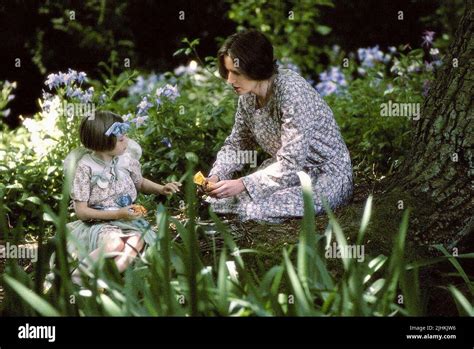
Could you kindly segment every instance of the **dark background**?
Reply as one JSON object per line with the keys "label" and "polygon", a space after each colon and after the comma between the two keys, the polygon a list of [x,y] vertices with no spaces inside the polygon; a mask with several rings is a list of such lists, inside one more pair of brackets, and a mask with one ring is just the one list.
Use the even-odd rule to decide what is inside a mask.
{"label": "dark background", "polygon": [[[172,69],[186,61],[186,57],[172,57],[173,53],[182,46],[181,38],[201,38],[198,52],[201,57],[214,56],[218,48],[218,38],[224,38],[236,31],[236,24],[227,18],[227,11],[230,6],[228,2],[207,0],[195,1],[174,0],[160,1],[142,0],[129,2],[121,1],[104,1],[103,18],[99,18],[101,1],[11,1],[1,0],[0,5],[0,80],[17,81],[18,87],[14,92],[15,98],[9,105],[12,113],[4,120],[11,128],[19,125],[18,115],[29,115],[38,111],[37,99],[41,96],[44,81],[47,74],[70,68],[87,72],[90,77],[98,77],[98,63],[108,59],[112,50],[116,50],[121,62],[126,57],[130,58],[132,67],[141,70],[158,72]],[[332,31],[321,44],[330,46],[336,43],[345,51],[378,44],[383,50],[388,46],[404,44],[419,46],[421,33],[427,29],[451,34],[456,25],[456,11],[459,6],[459,1],[425,0],[406,0],[390,1],[370,0],[362,1],[334,0],[335,8],[322,8],[321,23],[331,27]],[[75,10],[75,27],[62,26],[58,18],[64,17],[64,11]],[[404,26],[397,21],[396,15],[401,9],[404,13]],[[14,68],[15,58],[21,58],[21,68]],[[436,14],[440,6],[444,6],[443,19]],[[185,21],[179,21],[178,12],[185,11]],[[317,57],[322,63],[325,57]]]}

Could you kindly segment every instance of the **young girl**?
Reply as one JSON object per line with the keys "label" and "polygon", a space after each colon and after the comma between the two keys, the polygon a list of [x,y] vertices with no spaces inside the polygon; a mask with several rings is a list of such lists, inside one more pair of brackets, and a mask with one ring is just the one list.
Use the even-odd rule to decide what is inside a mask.
{"label": "young girl", "polygon": [[[160,185],[142,177],[140,165],[138,159],[141,154],[141,147],[126,135],[129,125],[114,113],[104,111],[95,113],[94,117],[85,118],[80,125],[80,141],[86,149],[73,151],[65,161],[66,173],[70,173],[72,181],[71,196],[74,201],[74,207],[78,220],[67,225],[70,233],[68,247],[69,251],[80,258],[91,257],[85,261],[94,261],[103,253],[115,255],[115,261],[119,272],[123,272],[143,247],[145,243],[152,244],[156,237],[149,225],[131,206],[137,197],[137,192],[166,195],[173,194],[179,191],[180,183],[176,182]],[[78,280],[78,269],[73,275],[73,280]]]}

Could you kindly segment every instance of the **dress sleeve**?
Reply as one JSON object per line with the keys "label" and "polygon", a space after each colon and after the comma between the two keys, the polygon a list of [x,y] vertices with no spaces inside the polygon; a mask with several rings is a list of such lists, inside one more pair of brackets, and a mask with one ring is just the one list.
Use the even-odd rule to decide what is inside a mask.
{"label": "dress sleeve", "polygon": [[89,201],[91,190],[91,169],[87,166],[83,164],[78,164],[73,181],[71,193],[71,198],[76,201],[87,202]]}
{"label": "dress sleeve", "polygon": [[246,123],[244,117],[246,112],[243,108],[241,98],[239,98],[238,106],[236,112],[234,125],[231,134],[226,139],[222,147],[218,153],[214,164],[208,176],[217,175],[220,180],[231,179],[233,173],[242,169],[244,165],[236,161],[237,157],[237,151],[248,150],[254,149],[256,145],[253,134]]}
{"label": "dress sleeve", "polygon": [[307,157],[309,145],[307,130],[310,129],[307,125],[314,120],[312,113],[308,106],[310,106],[309,100],[311,97],[307,91],[299,84],[293,84],[279,93],[281,118],[282,122],[281,127],[281,146],[276,155],[277,161],[265,168],[243,177],[243,182],[250,196],[255,200],[260,200],[283,188],[299,183],[297,172],[302,170],[304,164]]}
{"label": "dress sleeve", "polygon": [[143,178],[141,170],[141,166],[139,161],[133,158],[130,158],[130,168],[129,166],[130,171],[130,175],[133,182],[138,189],[140,187],[143,180]]}

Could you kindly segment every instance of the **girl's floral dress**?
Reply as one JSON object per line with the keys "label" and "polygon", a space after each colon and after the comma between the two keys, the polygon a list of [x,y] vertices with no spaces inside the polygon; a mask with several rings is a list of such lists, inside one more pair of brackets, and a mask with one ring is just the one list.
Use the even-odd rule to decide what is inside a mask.
{"label": "girl's floral dress", "polygon": [[279,222],[290,217],[301,217],[304,213],[302,190],[297,172],[304,171],[311,177],[316,213],[322,213],[324,209],[321,199],[324,197],[332,209],[341,205],[351,199],[353,188],[353,175],[350,155],[331,110],[315,89],[303,78],[291,70],[279,69],[273,82],[271,96],[267,104],[262,108],[257,108],[255,94],[246,94],[239,97],[234,126],[219,152],[209,176],[217,175],[220,180],[231,179],[234,172],[241,170],[245,164],[230,161],[229,153],[246,150],[256,150],[257,145],[272,157],[261,164],[257,171],[242,178],[246,190],[237,196],[221,199],[210,199],[212,208],[219,213],[231,213],[238,214],[242,220],[259,220],[271,222]]}
{"label": "girl's floral dress", "polygon": [[[91,152],[83,149],[74,151],[67,158],[65,164],[74,167],[71,192],[71,199],[87,203],[89,207],[104,210],[115,210],[132,204],[137,199],[137,188],[143,179],[140,164],[136,157],[142,151],[136,142],[129,140],[128,150],[122,155],[114,157],[110,163],[106,163]],[[150,244],[155,241],[156,235],[150,228],[149,224],[143,219],[133,220],[93,221],[84,221],[78,220],[68,224],[69,234],[69,243],[68,248],[71,253],[87,254],[99,247],[102,241],[111,235],[118,236],[143,235],[146,243]]]}

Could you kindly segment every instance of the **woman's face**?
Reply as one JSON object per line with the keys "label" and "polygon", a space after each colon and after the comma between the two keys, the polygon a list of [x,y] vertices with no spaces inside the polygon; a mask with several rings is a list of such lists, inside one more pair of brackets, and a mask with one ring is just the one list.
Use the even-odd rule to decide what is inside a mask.
{"label": "woman's face", "polygon": [[243,75],[230,56],[226,55],[224,57],[224,63],[225,67],[228,72],[227,83],[231,84],[237,94],[242,95],[253,91],[256,89],[258,82],[254,80],[250,80]]}

